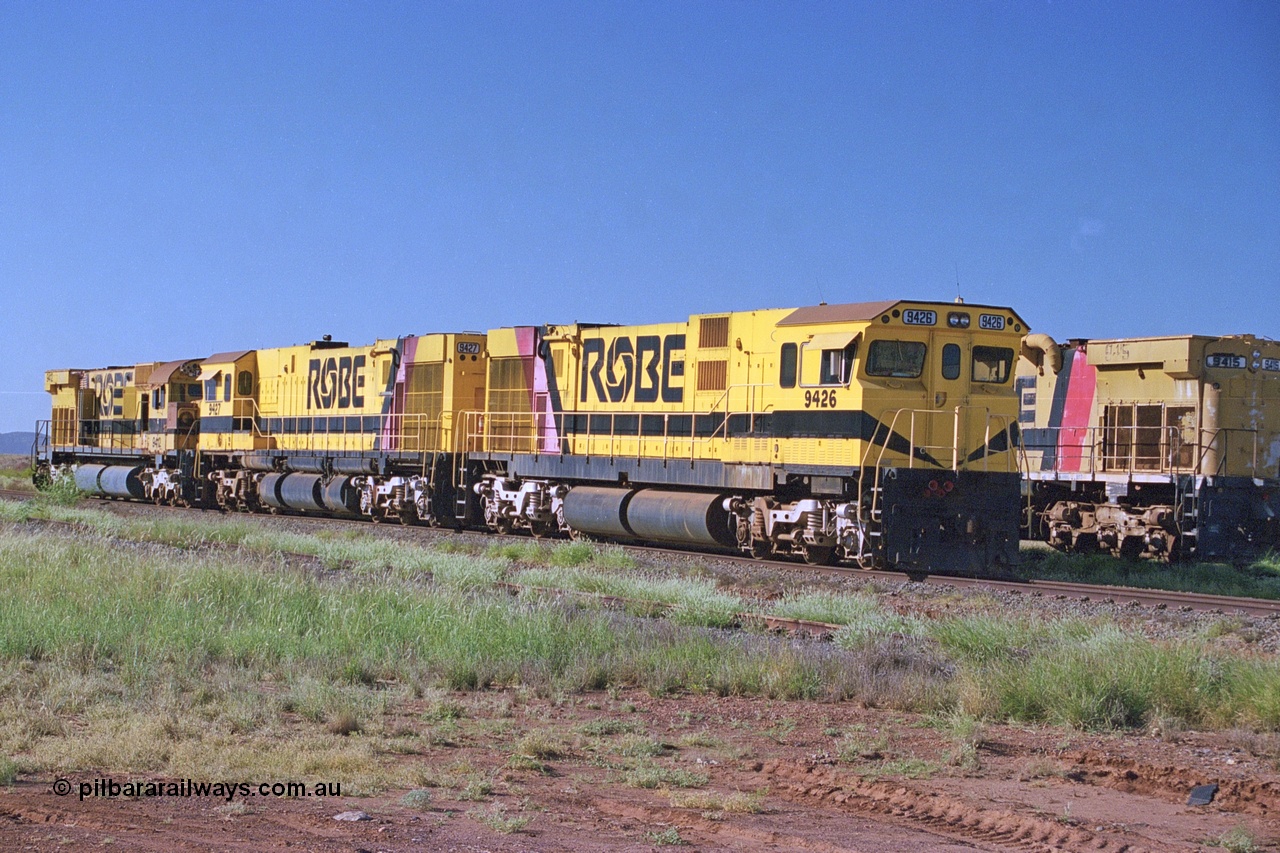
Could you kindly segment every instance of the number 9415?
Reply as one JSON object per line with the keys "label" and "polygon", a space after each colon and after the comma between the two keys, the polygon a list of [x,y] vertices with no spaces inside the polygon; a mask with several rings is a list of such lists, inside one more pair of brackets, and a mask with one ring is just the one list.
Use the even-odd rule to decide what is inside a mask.
{"label": "number 9415", "polygon": [[806,390],[804,399],[806,408],[820,407],[821,408],[834,408],[837,404],[836,392],[834,390],[824,389],[822,390]]}

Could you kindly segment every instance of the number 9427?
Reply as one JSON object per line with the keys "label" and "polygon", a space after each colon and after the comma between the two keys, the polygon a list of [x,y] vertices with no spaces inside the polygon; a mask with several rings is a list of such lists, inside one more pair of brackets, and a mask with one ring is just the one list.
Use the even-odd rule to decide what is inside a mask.
{"label": "number 9427", "polygon": [[815,407],[824,408],[834,408],[837,404],[836,391],[828,389],[820,390],[807,390],[804,397],[806,409]]}

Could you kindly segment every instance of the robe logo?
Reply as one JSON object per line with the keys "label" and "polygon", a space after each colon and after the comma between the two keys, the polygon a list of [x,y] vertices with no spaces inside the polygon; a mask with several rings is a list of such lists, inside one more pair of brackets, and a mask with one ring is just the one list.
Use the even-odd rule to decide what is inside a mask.
{"label": "robe logo", "polygon": [[126,372],[108,372],[92,374],[88,379],[97,397],[99,417],[122,416],[124,407],[115,401],[123,397],[123,389],[133,382],[133,371]]}
{"label": "robe logo", "polygon": [[608,344],[604,338],[587,339],[583,344],[580,402],[587,402],[589,393],[593,391],[595,401],[617,403],[632,400],[637,403],[651,403],[660,400],[665,403],[679,403],[683,401],[683,382],[673,386],[671,378],[684,376],[684,354],[686,335],[670,334],[663,337],[652,335],[613,338]]}
{"label": "robe logo", "polygon": [[366,355],[310,360],[307,385],[307,409],[322,409],[362,407],[366,404],[363,392],[365,385],[364,367],[366,363]]}

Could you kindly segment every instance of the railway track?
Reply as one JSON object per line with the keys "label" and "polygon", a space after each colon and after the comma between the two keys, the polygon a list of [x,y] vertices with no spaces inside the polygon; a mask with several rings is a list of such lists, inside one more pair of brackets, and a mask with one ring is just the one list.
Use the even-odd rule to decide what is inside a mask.
{"label": "railway track", "polygon": [[[695,556],[712,556],[719,561],[798,574],[821,573],[830,576],[881,580],[888,583],[920,582],[925,584],[997,590],[1034,597],[1183,611],[1280,617],[1280,601],[1275,600],[1046,580],[1004,580],[950,576],[920,576],[891,570],[872,570],[835,566],[809,566],[794,562],[751,558],[727,552],[703,552],[658,546],[620,545],[623,549],[649,555],[671,555],[685,559]],[[314,526],[359,525],[375,530],[402,531],[404,535],[426,538],[442,535],[492,541],[492,534],[476,531],[461,531],[415,526],[378,526],[360,518],[323,518],[289,514],[288,520]],[[766,617],[766,626],[772,629],[829,633],[832,625]],[[33,493],[14,490],[0,490],[0,498],[31,500]],[[149,504],[110,500],[112,507],[155,509]],[[267,515],[251,515],[246,518],[271,518]],[[754,614],[742,614],[751,618],[764,618]]]}

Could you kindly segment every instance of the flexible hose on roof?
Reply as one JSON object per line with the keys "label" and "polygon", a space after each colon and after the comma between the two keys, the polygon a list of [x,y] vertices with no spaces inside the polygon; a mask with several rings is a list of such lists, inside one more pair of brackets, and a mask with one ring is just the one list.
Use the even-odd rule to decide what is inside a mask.
{"label": "flexible hose on roof", "polygon": [[1062,364],[1062,354],[1057,344],[1050,335],[1042,333],[1028,334],[1022,338],[1021,354],[1031,362],[1042,369],[1046,366],[1052,373],[1056,374],[1060,371]]}

